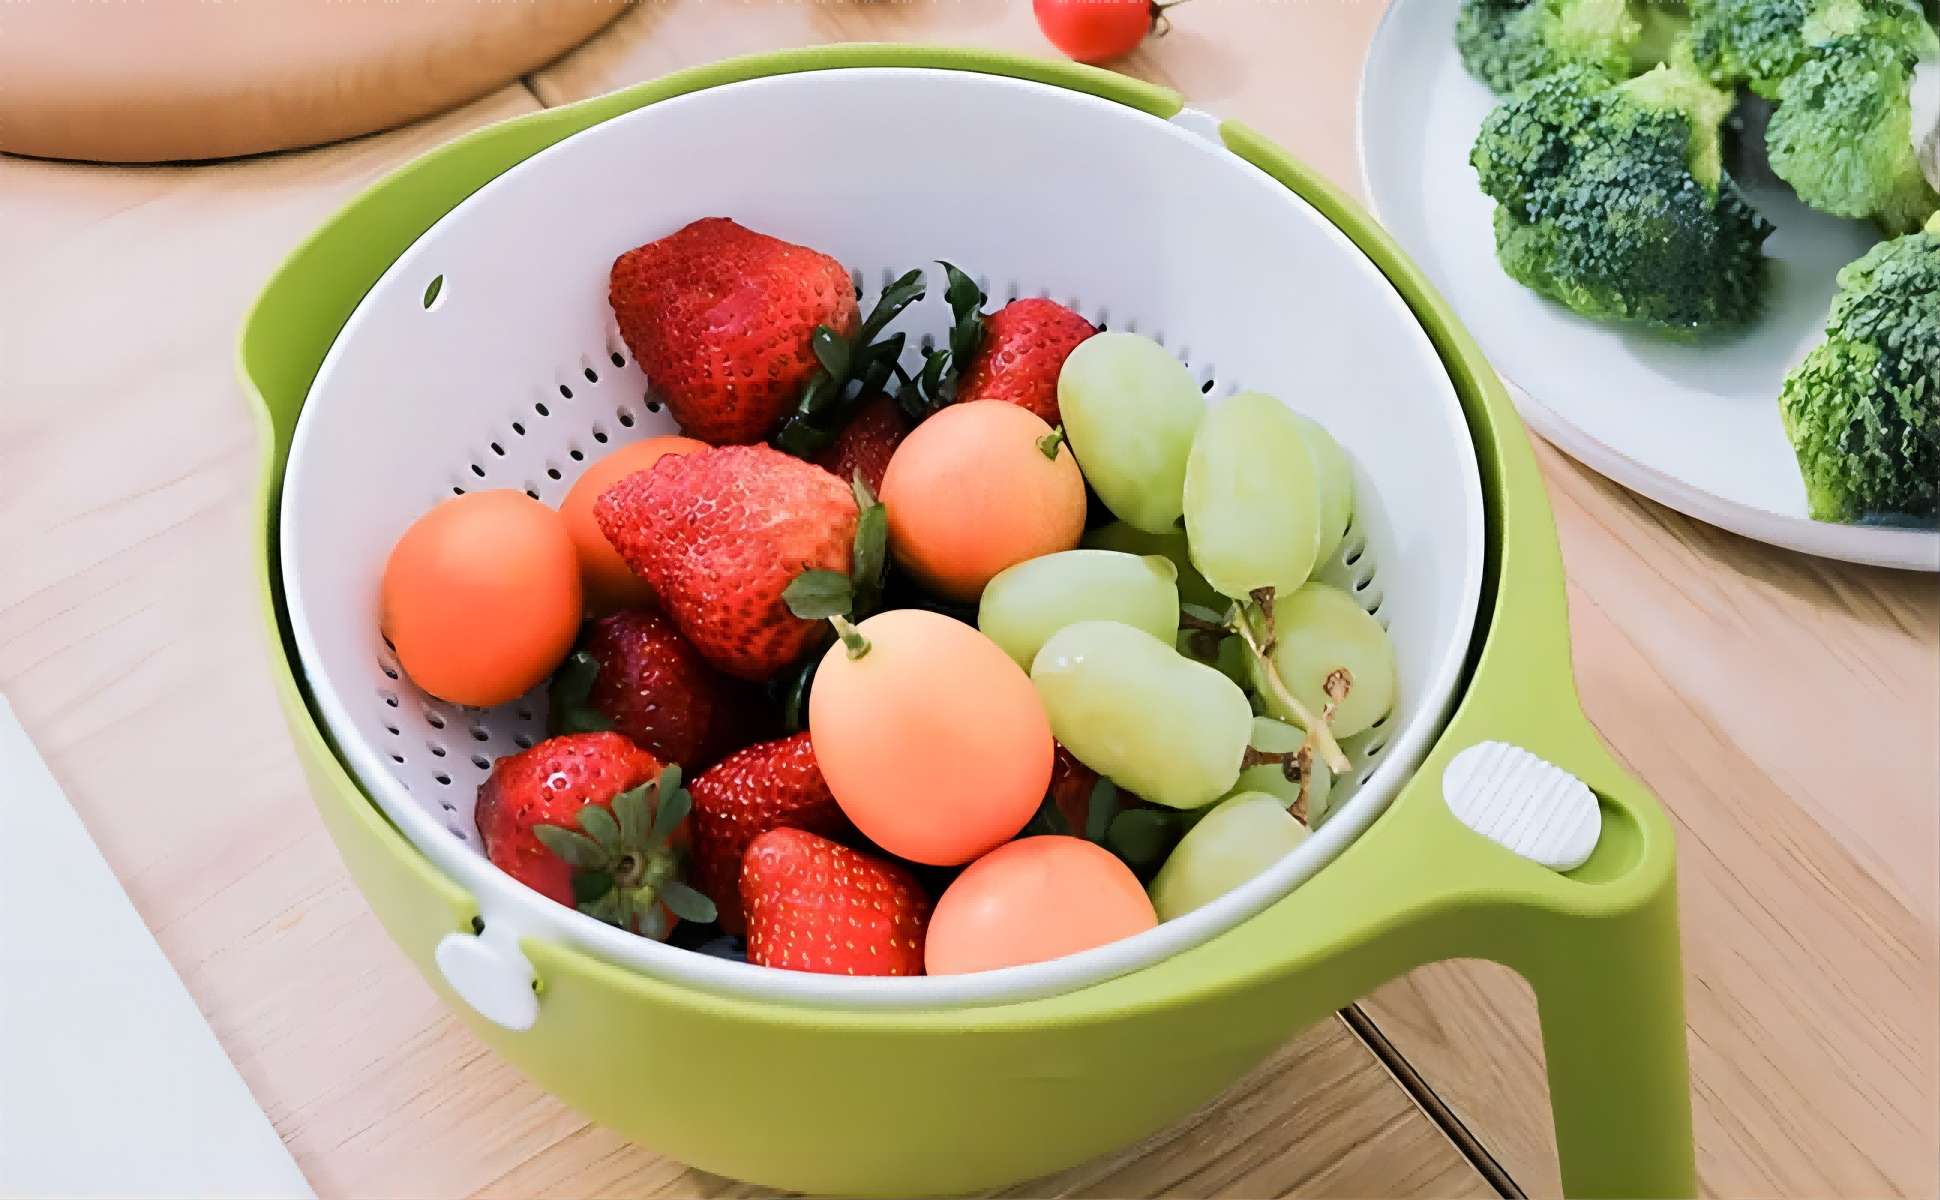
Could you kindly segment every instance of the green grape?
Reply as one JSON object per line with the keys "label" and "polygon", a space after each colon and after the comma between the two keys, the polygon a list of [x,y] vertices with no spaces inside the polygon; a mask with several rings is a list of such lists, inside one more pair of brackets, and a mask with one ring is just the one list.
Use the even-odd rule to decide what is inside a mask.
{"label": "green grape", "polygon": [[1156,342],[1138,335],[1110,331],[1083,340],[1065,360],[1058,378],[1059,407],[1068,442],[1087,480],[1113,514],[1138,529],[1159,534],[1175,526],[1181,514],[1186,460],[1195,432],[1208,407],[1188,369]]}
{"label": "green grape", "polygon": [[1293,818],[1275,795],[1247,791],[1219,803],[1179,841],[1147,889],[1160,921],[1169,921],[1212,902],[1264,872],[1305,840],[1309,831]]}
{"label": "green grape", "polygon": [[[1310,583],[1275,599],[1274,613],[1276,645],[1272,654],[1273,663],[1291,695],[1317,717],[1332,702],[1326,687],[1329,677],[1339,671],[1346,689],[1328,726],[1338,739],[1364,731],[1390,711],[1398,688],[1394,652],[1386,631],[1346,592],[1326,584]],[[1298,723],[1297,713],[1282,711],[1270,688],[1261,689],[1271,716]]]}
{"label": "green grape", "polygon": [[1121,521],[1115,521],[1083,534],[1081,545],[1086,548],[1109,550],[1140,555],[1161,555],[1170,560],[1178,571],[1177,588],[1179,601],[1223,613],[1231,601],[1216,592],[1191,563],[1185,530],[1176,526],[1159,533],[1149,533]]}
{"label": "green grape", "polygon": [[1350,465],[1340,445],[1322,425],[1301,413],[1293,412],[1295,419],[1306,439],[1313,463],[1320,502],[1320,533],[1315,562],[1323,562],[1331,558],[1340,546],[1353,515],[1353,481]]}
{"label": "green grape", "polygon": [[[1265,763],[1243,768],[1229,795],[1235,796],[1244,792],[1264,792],[1276,797],[1287,807],[1293,806],[1299,798],[1302,781],[1288,778],[1284,767],[1277,763]],[[1250,745],[1252,749],[1269,754],[1286,754],[1298,752],[1305,739],[1305,733],[1297,727],[1269,717],[1255,717]],[[1310,755],[1306,768],[1309,826],[1315,824],[1319,814],[1325,810],[1327,795],[1331,787],[1332,773],[1318,757]]]}
{"label": "green grape", "polygon": [[1254,717],[1244,692],[1220,671],[1177,654],[1171,642],[1116,621],[1083,621],[1065,627],[1045,642],[1032,664],[1031,675],[1055,736],[1080,762],[1148,801],[1184,810],[1206,805],[1228,791],[1239,772]]}
{"label": "green grape", "polygon": [[1046,555],[1014,565],[993,577],[982,592],[977,627],[1027,671],[1043,643],[1064,627],[1083,620],[1118,620],[1168,642],[1177,634],[1179,610],[1175,565],[1161,555],[1141,556],[1113,551],[1080,549]]}
{"label": "green grape", "polygon": [[1217,592],[1240,599],[1263,587],[1289,592],[1305,582],[1314,567],[1321,534],[1320,498],[1310,446],[1291,410],[1275,398],[1255,391],[1235,395],[1211,411],[1193,439],[1185,474],[1184,513],[1192,561]]}

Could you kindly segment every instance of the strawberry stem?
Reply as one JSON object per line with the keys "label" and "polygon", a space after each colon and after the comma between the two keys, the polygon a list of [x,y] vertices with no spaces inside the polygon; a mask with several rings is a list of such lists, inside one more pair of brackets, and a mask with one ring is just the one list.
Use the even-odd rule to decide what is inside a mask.
{"label": "strawberry stem", "polygon": [[856,626],[840,615],[828,618],[834,626],[847,650],[848,658],[852,661],[861,659],[870,651],[871,645]]}

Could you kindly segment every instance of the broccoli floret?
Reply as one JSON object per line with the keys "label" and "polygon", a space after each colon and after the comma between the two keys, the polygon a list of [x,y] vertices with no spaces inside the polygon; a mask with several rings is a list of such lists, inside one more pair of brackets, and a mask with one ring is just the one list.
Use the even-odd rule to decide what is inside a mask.
{"label": "broccoli floret", "polygon": [[1734,98],[1706,82],[1682,47],[1672,63],[1617,85],[1589,67],[1571,66],[1521,87],[1487,119],[1470,157],[1484,191],[1496,201],[1497,257],[1509,276],[1585,315],[1626,319],[1679,335],[1746,321],[1758,313],[1768,269],[1761,247],[1773,228],[1751,209],[1722,169],[1719,127]]}
{"label": "broccoli floret", "polygon": [[1840,272],[1823,342],[1788,376],[1779,400],[1785,427],[1796,452],[1814,519],[1847,523],[1881,516],[1914,517],[1930,524],[1940,515],[1940,217],[1938,213],[1922,231],[1881,243]]}
{"label": "broccoli floret", "polygon": [[1910,90],[1918,63],[1940,57],[1940,41],[1918,11],[1904,3],[1889,13],[1875,3],[1869,13],[1851,12],[1857,5],[1839,4],[1807,21],[1804,32],[1813,55],[1777,85],[1778,107],[1765,131],[1765,148],[1775,174],[1789,184],[1807,204],[1836,216],[1873,219],[1889,237],[1916,230],[1940,204],[1940,198],[1922,175],[1915,148]]}
{"label": "broccoli floret", "polygon": [[1694,60],[1713,82],[1724,87],[1743,85],[1767,99],[1776,101],[1782,82],[1817,57],[1821,46],[1839,37],[1852,36],[1902,42],[1922,36],[1923,18],[1911,0],[1690,0],[1691,40]]}
{"label": "broccoli floret", "polygon": [[1679,0],[1463,0],[1457,19],[1456,42],[1467,70],[1499,94],[1506,94],[1522,84],[1568,65],[1587,66],[1620,80],[1659,64],[1688,22]]}

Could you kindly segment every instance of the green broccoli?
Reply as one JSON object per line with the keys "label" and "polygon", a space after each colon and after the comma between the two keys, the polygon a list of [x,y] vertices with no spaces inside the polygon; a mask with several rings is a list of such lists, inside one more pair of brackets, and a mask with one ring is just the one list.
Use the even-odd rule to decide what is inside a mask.
{"label": "green broccoli", "polygon": [[1593,68],[1620,80],[1662,63],[1670,46],[1687,24],[1681,0],[1463,0],[1457,19],[1456,42],[1467,70],[1499,94],[1506,94],[1526,82],[1573,63]]}
{"label": "green broccoli", "polygon": [[1786,429],[1795,449],[1814,519],[1839,522],[1911,518],[1931,525],[1940,515],[1940,213],[1922,231],[1880,243],[1837,275],[1840,291],[1832,302],[1825,338],[1787,378],[1779,401]]}
{"label": "green broccoli", "polygon": [[1889,237],[1916,229],[1940,202],[1918,164],[1911,94],[1916,66],[1940,56],[1934,28],[1913,0],[1691,0],[1693,58],[1713,82],[1728,88],[1741,83],[1777,105],[1766,128],[1766,152],[1774,175],[1791,185],[1805,203],[1838,216],[1874,220]]}
{"label": "green broccoli", "polygon": [[1570,66],[1525,85],[1487,119],[1470,156],[1483,189],[1495,202],[1497,257],[1509,276],[1587,316],[1630,319],[1676,335],[1745,322],[1759,311],[1768,270],[1761,246],[1774,229],[1750,208],[1723,170],[1719,126],[1734,104],[1732,95],[1709,85],[1681,46],[1672,63],[1618,85],[1590,67]]}

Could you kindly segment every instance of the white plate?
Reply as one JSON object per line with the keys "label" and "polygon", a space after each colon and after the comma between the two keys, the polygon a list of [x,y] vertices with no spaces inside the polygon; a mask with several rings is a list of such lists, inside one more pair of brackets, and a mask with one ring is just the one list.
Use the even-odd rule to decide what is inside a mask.
{"label": "white plate", "polygon": [[1700,520],[1761,541],[1828,558],[1940,572],[1940,532],[1818,523],[1808,517],[1804,487],[1775,402],[1788,369],[1820,339],[1838,271],[1878,240],[1870,226],[1814,212],[1783,190],[1747,187],[1748,199],[1778,228],[1765,245],[1774,267],[1768,312],[1757,326],[1729,344],[1701,347],[1677,345],[1579,316],[1510,280],[1495,261],[1491,201],[1480,189],[1467,157],[1482,122],[1497,101],[1464,71],[1452,37],[1459,0],[1394,0],[1375,35],[1363,72],[1359,108],[1359,145],[1365,192],[1376,215],[1442,292],[1515,393],[1527,424],[1578,460],[1638,493]]}

